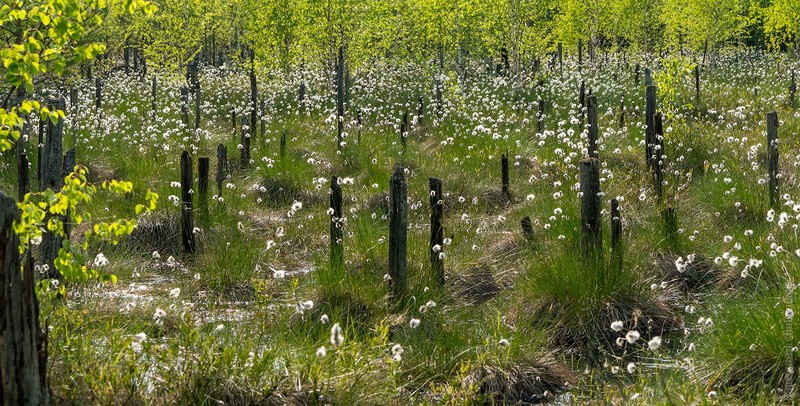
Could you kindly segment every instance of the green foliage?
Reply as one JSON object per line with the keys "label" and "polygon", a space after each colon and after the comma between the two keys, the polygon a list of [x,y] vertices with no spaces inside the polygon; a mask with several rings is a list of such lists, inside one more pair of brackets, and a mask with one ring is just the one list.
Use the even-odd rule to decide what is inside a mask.
{"label": "green foliage", "polygon": [[[42,192],[28,193],[19,204],[22,214],[20,221],[14,224],[14,232],[20,236],[20,253],[24,253],[33,244],[38,244],[46,232],[52,233],[57,237],[63,239],[62,246],[54,263],[56,270],[63,276],[65,281],[84,281],[92,279],[98,279],[116,282],[116,276],[103,273],[96,267],[90,266],[86,258],[86,253],[91,243],[98,241],[106,242],[115,245],[124,237],[132,233],[136,225],[135,220],[120,218],[109,221],[97,221],[84,233],[83,240],[78,244],[70,242],[65,232],[64,218],[77,227],[87,220],[92,220],[92,214],[85,209],[91,202],[97,191],[95,186],[88,183],[86,167],[76,166],[73,173],[66,177],[62,189],[57,192],[48,189]],[[114,180],[102,183],[102,189],[115,194],[132,193],[133,183]],[[145,203],[137,205],[137,215],[155,208],[158,195],[148,190],[145,197]]]}

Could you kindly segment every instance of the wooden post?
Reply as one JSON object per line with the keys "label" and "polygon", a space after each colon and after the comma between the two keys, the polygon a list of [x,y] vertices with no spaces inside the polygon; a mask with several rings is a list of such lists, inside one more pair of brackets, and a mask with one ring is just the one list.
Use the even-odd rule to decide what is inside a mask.
{"label": "wooden post", "polygon": [[337,104],[337,148],[339,151],[342,147],[344,127],[344,100],[345,96],[344,71],[344,50],[342,46],[339,46],[338,53],[336,71]]}
{"label": "wooden post", "polygon": [[431,216],[430,255],[431,269],[433,274],[434,280],[438,282],[439,286],[443,287],[445,283],[444,266],[444,257],[441,255],[444,250],[443,205],[442,182],[440,178],[429,177],[429,201],[431,208]]}
{"label": "wooden post", "polygon": [[588,154],[590,158],[598,158],[599,156],[597,147],[598,133],[598,117],[596,96],[590,95],[587,99],[588,134]]}
{"label": "wooden post", "polygon": [[580,126],[582,131],[585,122],[586,108],[586,91],[585,82],[582,80],[580,84],[579,93],[580,118]]}
{"label": "wooden post", "polygon": [[653,147],[655,143],[655,129],[654,116],[656,112],[656,87],[652,85],[648,85],[646,88],[646,95],[645,102],[646,100],[645,113],[645,126],[646,124],[645,135],[646,163],[649,169],[653,169]]}
{"label": "wooden post", "polygon": [[131,49],[127,46],[123,48],[124,69],[124,70],[127,75],[130,71],[130,53]]}
{"label": "wooden post", "polygon": [[258,117],[258,121],[260,124],[259,136],[263,143],[265,139],[266,129],[266,121],[263,119],[266,111],[266,100],[262,98],[260,101],[260,104]]}
{"label": "wooden post", "polygon": [[421,129],[424,125],[424,100],[422,96],[418,96],[417,121],[417,127]]}
{"label": "wooden post", "polygon": [[645,86],[649,86],[653,85],[652,77],[650,68],[645,68],[644,71]]}
{"label": "wooden post", "polygon": [[530,216],[525,216],[520,222],[523,233],[525,240],[529,243],[534,243],[534,235],[532,223]]}
{"label": "wooden post", "polygon": [[695,95],[696,101],[699,105],[700,99],[700,74],[699,65],[696,65],[694,69],[695,85]]}
{"label": "wooden post", "polygon": [[217,147],[217,170],[215,179],[217,183],[218,197],[222,197],[223,184],[222,184],[226,177],[228,166],[227,152],[227,148],[224,144],[220,143]]}
{"label": "wooden post", "polygon": [[509,184],[509,167],[508,158],[505,152],[501,157],[501,194],[508,204],[511,202],[511,194]]}
{"label": "wooden post", "polygon": [[619,127],[622,128],[625,126],[625,95],[623,94],[620,100],[619,115]]}
{"label": "wooden post", "polygon": [[[42,174],[42,181],[40,185],[40,190],[52,189],[55,192],[60,191],[63,186],[64,177],[63,174],[63,126],[64,120],[60,119],[54,123],[48,120],[46,122],[46,139],[44,145],[41,164]],[[55,270],[54,262],[62,245],[62,237],[56,236],[51,232],[48,232],[43,235],[43,240],[41,246],[41,257],[42,263],[47,264],[50,268],[50,273],[48,277],[60,278],[62,276]],[[62,98],[50,101],[50,106],[51,110],[65,110],[65,102]],[[52,215],[48,214],[45,219],[46,223]]]}
{"label": "wooden post", "polygon": [[558,59],[560,75],[563,79],[563,44],[562,42],[558,42],[557,46],[558,50]]}
{"label": "wooden post", "polygon": [[777,114],[774,110],[766,114],[767,136],[767,155],[769,179],[769,190],[770,206],[776,210],[779,206],[780,193],[779,178],[779,151],[778,128],[779,124]]}
{"label": "wooden post", "polygon": [[286,150],[286,133],[283,133],[280,140],[279,155],[281,158],[285,158]]}
{"label": "wooden post", "polygon": [[18,161],[18,200],[20,201],[24,200],[25,195],[30,192],[30,183],[29,166],[29,162],[26,154],[24,152],[17,155]]}
{"label": "wooden post", "polygon": [[306,95],[307,90],[306,87],[305,82],[301,82],[298,92],[298,105],[300,112],[304,111]]}
{"label": "wooden post", "polygon": [[408,112],[404,112],[403,119],[401,123],[400,130],[400,139],[402,148],[401,152],[404,157],[407,149],[407,142],[408,120]]}
{"label": "wooden post", "polygon": [[100,77],[95,78],[95,106],[98,111],[101,110],[102,104],[102,82]]}
{"label": "wooden post", "polygon": [[640,83],[640,64],[636,62],[634,71],[635,79],[635,85],[638,87]]}
{"label": "wooden post", "polygon": [[330,190],[330,204],[329,209],[331,214],[330,229],[330,270],[343,270],[344,266],[343,232],[342,203],[342,189],[338,182],[338,178],[334,175],[331,179]]}
{"label": "wooden post", "polygon": [[407,184],[405,178],[403,167],[397,166],[393,174],[390,178],[389,203],[389,274],[391,278],[392,290],[393,295],[396,299],[401,297],[406,293],[407,277],[407,260],[406,256],[407,250],[408,215],[407,198]]}
{"label": "wooden post", "polygon": [[361,134],[363,126],[363,113],[361,109],[359,108],[357,112],[357,143],[360,144],[361,142]]}
{"label": "wooden post", "polygon": [[255,71],[255,62],[254,64],[255,52],[250,49],[251,68],[249,73],[250,89],[250,105],[251,109],[250,111],[249,134],[251,137],[255,135],[258,128],[258,98],[257,79]]}
{"label": "wooden post", "polygon": [[151,110],[152,118],[155,118],[157,111],[157,79],[155,76],[152,78],[151,91]]}
{"label": "wooden post", "polygon": [[611,245],[612,265],[615,271],[620,271],[621,269],[623,260],[622,241],[622,223],[618,200],[616,198],[611,200]]}
{"label": "wooden post", "polygon": [[193,254],[195,250],[194,219],[193,218],[194,211],[193,204],[193,185],[192,160],[188,152],[184,150],[182,153],[180,166],[181,174],[181,233],[183,249],[186,254]]}
{"label": "wooden post", "polygon": [[251,139],[250,134],[251,130],[248,126],[246,117],[242,115],[241,120],[241,128],[240,132],[241,136],[241,142],[242,148],[240,154],[240,169],[244,170],[250,166]]}
{"label": "wooden post", "polygon": [[581,247],[584,257],[588,259],[598,258],[602,253],[602,238],[601,205],[599,173],[599,160],[595,158],[589,158],[580,160],[580,186],[582,194],[581,203]]}
{"label": "wooden post", "polygon": [[189,99],[188,101],[189,95],[189,88],[186,86],[182,86],[180,89],[180,105],[182,121],[184,125],[188,128],[190,123],[189,122],[189,114],[188,109]]}
{"label": "wooden post", "polygon": [[583,59],[583,39],[581,38],[582,39],[578,39],[577,52],[578,50],[578,72],[582,71]]}
{"label": "wooden post", "polygon": [[194,93],[194,128],[199,130],[201,122],[201,90],[198,86]]}
{"label": "wooden post", "polygon": [[4,405],[36,406],[50,404],[49,386],[47,376],[47,331],[40,328],[39,321],[39,306],[36,294],[35,279],[31,257],[27,255],[22,268],[19,250],[20,239],[13,230],[13,223],[20,220],[20,213],[14,200],[0,192],[0,386],[0,396]]}
{"label": "wooden post", "polygon": [[208,157],[200,157],[198,160],[198,209],[203,220],[208,220],[208,195],[209,177],[210,161]]}
{"label": "wooden post", "polygon": [[678,229],[677,220],[676,210],[672,207],[667,207],[662,210],[662,214],[664,225],[665,236],[665,240],[670,246],[674,248],[676,246]]}
{"label": "wooden post", "polygon": [[663,139],[663,125],[661,111],[655,113],[653,121],[654,123],[654,144],[652,148],[652,161],[653,181],[656,193],[657,200],[660,204],[663,200],[664,165],[663,157],[664,153],[663,148],[664,144]]}
{"label": "wooden post", "polygon": [[541,98],[537,101],[537,110],[538,108],[537,117],[537,132],[541,134],[544,130],[544,122],[545,102]]}

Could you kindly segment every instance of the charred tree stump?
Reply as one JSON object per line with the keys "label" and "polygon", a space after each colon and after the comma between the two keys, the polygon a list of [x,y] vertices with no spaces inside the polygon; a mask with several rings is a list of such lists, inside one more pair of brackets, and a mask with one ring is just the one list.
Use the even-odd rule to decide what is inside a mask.
{"label": "charred tree stump", "polygon": [[507,153],[503,153],[501,157],[501,193],[506,203],[511,203],[511,197],[509,175],[509,165],[508,160]]}
{"label": "charred tree stump", "polygon": [[102,107],[102,91],[103,85],[100,77],[95,78],[95,106],[98,111],[100,111]]}
{"label": "charred tree stump", "polygon": [[777,113],[773,111],[766,114],[767,132],[767,155],[769,178],[769,190],[770,206],[776,210],[779,206],[780,193],[779,178],[779,150],[778,129],[779,123]]}
{"label": "charred tree stump", "polygon": [[534,241],[534,233],[532,223],[530,216],[525,216],[520,222],[521,227],[525,240],[531,245]]}
{"label": "charred tree stump", "polygon": [[598,137],[598,117],[596,96],[590,95],[587,99],[588,136],[588,154],[590,158],[599,158],[597,143]]}
{"label": "charred tree stump", "polygon": [[220,143],[217,147],[217,167],[216,178],[218,194],[217,193],[218,198],[222,198],[223,182],[226,179],[228,166],[227,149],[225,145]]}
{"label": "charred tree stump", "polygon": [[183,249],[186,254],[194,254],[195,250],[194,220],[193,187],[192,159],[187,151],[182,151],[180,166],[181,176],[181,236]]}
{"label": "charred tree stump", "polygon": [[663,200],[664,168],[664,149],[663,124],[661,112],[656,112],[653,119],[654,127],[654,144],[652,150],[653,155],[652,159],[653,165],[652,171],[653,183],[655,189],[657,200],[660,204]]}
{"label": "charred tree stump", "polygon": [[330,201],[329,212],[331,216],[330,227],[330,270],[343,271],[344,267],[343,228],[342,205],[342,189],[338,182],[338,178],[334,175],[331,179],[330,190]]}
{"label": "charred tree stump", "polygon": [[611,244],[612,266],[615,271],[620,271],[622,266],[623,260],[622,235],[622,220],[619,207],[619,203],[617,199],[611,199]]}
{"label": "charred tree stump", "polygon": [[29,164],[27,156],[24,152],[17,155],[18,161],[17,168],[18,166],[18,200],[20,201],[24,200],[25,195],[30,192],[30,185]]}
{"label": "charred tree stump", "polygon": [[431,216],[430,255],[431,268],[434,280],[438,282],[439,286],[443,287],[445,283],[444,264],[443,252],[444,246],[443,209],[444,205],[442,191],[442,183],[441,179],[431,177],[429,180],[429,201],[431,208]]}
{"label": "charred tree stump", "polygon": [[544,100],[540,99],[537,102],[537,132],[541,134],[544,130],[544,122],[545,104]]}
{"label": "charred tree stump", "polygon": [[403,167],[397,166],[393,174],[390,178],[389,203],[389,275],[391,279],[392,293],[395,299],[401,298],[406,293],[407,279],[407,242],[408,224],[407,185]]}
{"label": "charred tree stump", "polygon": [[588,158],[580,161],[580,186],[582,194],[581,201],[581,249],[585,258],[590,260],[599,258],[602,254],[602,235],[601,212],[601,202],[599,172],[599,160],[595,158]]}
{"label": "charred tree stump", "polygon": [[240,169],[243,170],[247,169],[250,165],[251,153],[251,138],[250,134],[251,130],[248,125],[246,117],[242,116],[241,121],[241,128],[240,132],[241,136]]}
{"label": "charred tree stump", "polygon": [[338,54],[336,68],[336,78],[337,100],[337,149],[341,150],[343,141],[344,123],[344,102],[345,96],[344,63],[345,65],[344,56],[344,49],[341,45],[338,50]]}
{"label": "charred tree stump", "polygon": [[[54,124],[51,120],[46,120],[46,139],[44,143],[41,165],[42,173],[42,181],[40,185],[40,190],[50,189],[57,193],[63,186],[64,177],[63,146],[63,119],[58,119]],[[62,240],[60,236],[56,236],[53,232],[46,232],[41,243],[41,262],[49,267],[47,276],[53,278],[59,278],[62,276],[55,270],[54,262],[62,245]],[[65,101],[62,99],[51,100],[51,110],[65,110]],[[48,213],[44,221],[48,222],[52,215]]]}
{"label": "charred tree stump", "polygon": [[20,240],[13,230],[13,223],[20,220],[20,213],[13,199],[0,192],[0,273],[0,327],[2,331],[0,335],[0,396],[4,405],[34,406],[50,404],[49,386],[47,376],[47,331],[39,327],[39,304],[36,296],[35,279],[31,257],[28,254],[21,268],[19,249]]}
{"label": "charred tree stump", "polygon": [[649,84],[646,88],[646,95],[645,102],[646,100],[645,113],[645,136],[646,162],[648,169],[654,169],[653,160],[654,154],[653,149],[655,142],[655,124],[654,122],[656,110],[656,87]]}
{"label": "charred tree stump", "polygon": [[198,160],[198,210],[203,221],[207,221],[209,217],[208,206],[208,193],[209,179],[210,161],[208,157],[200,157]]}

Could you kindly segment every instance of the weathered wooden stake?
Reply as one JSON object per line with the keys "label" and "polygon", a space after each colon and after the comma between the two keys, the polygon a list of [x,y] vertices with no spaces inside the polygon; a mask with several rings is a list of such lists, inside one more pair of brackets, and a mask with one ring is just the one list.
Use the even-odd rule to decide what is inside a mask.
{"label": "weathered wooden stake", "polygon": [[298,92],[298,103],[299,109],[301,112],[305,110],[305,106],[306,94],[307,91],[306,87],[305,82],[301,82]]}
{"label": "weathered wooden stake", "polygon": [[283,133],[280,140],[279,153],[280,158],[285,158],[286,150],[286,141],[287,143],[286,137],[286,133]]}
{"label": "weathered wooden stake", "polygon": [[537,101],[537,132],[541,134],[544,130],[544,122],[545,102],[541,98]]}
{"label": "weathered wooden stake", "polygon": [[664,222],[665,239],[668,244],[673,247],[676,245],[677,241],[678,230],[677,215],[675,208],[671,207],[667,207],[662,210],[663,223]]}
{"label": "weathered wooden stake", "polygon": [[[40,190],[50,189],[55,192],[60,191],[63,186],[64,177],[63,160],[63,126],[64,120],[59,119],[54,123],[47,119],[46,139],[43,150],[41,166],[42,170],[42,181],[40,185]],[[43,239],[41,246],[42,263],[49,265],[49,272],[48,277],[60,278],[62,276],[55,270],[54,262],[62,245],[62,238],[53,234],[52,232],[48,232],[43,235]],[[64,99],[51,100],[51,110],[65,110],[65,103]],[[49,213],[44,221],[48,221],[51,216]]]}
{"label": "weathered wooden stake", "polygon": [[583,61],[583,39],[578,39],[577,52],[578,50],[578,69],[579,73],[582,69]]}
{"label": "weathered wooden stake", "polygon": [[580,84],[579,93],[580,118],[580,124],[582,130],[585,122],[586,108],[586,91],[585,82],[582,80]]}
{"label": "weathered wooden stake", "polygon": [[653,85],[652,77],[650,68],[645,68],[644,71],[645,86],[649,86]]}
{"label": "weathered wooden stake", "polygon": [[198,160],[198,210],[202,219],[204,220],[208,220],[208,193],[209,179],[210,161],[208,157],[200,157]]}
{"label": "weathered wooden stake", "polygon": [[562,42],[558,42],[557,46],[558,50],[558,58],[560,77],[564,78],[563,77],[563,44]]}
{"label": "weathered wooden stake", "polygon": [[779,179],[779,150],[778,129],[779,123],[776,111],[773,111],[766,114],[767,134],[767,154],[769,178],[769,194],[771,207],[775,209],[779,207],[780,192]]}
{"label": "weathered wooden stake", "polygon": [[182,86],[180,89],[181,111],[181,115],[183,124],[188,127],[189,125],[189,114],[188,110],[189,98],[189,88],[186,86]]}
{"label": "weathered wooden stake", "polygon": [[443,207],[442,182],[440,178],[429,177],[429,201],[431,208],[431,216],[430,257],[431,267],[434,279],[438,282],[439,286],[443,287],[445,283],[444,266],[444,259],[442,253],[444,249]]}
{"label": "weathered wooden stake", "polygon": [[694,69],[695,87],[695,94],[696,102],[699,103],[700,101],[700,72],[699,65],[696,65]]}
{"label": "weathered wooden stake", "polygon": [[95,106],[97,110],[100,110],[102,106],[102,89],[103,85],[100,77],[95,78]]}
{"label": "weathered wooden stake", "polygon": [[652,85],[648,85],[646,88],[646,95],[645,102],[646,100],[645,113],[645,126],[646,124],[645,134],[646,164],[649,169],[653,169],[653,147],[655,143],[655,127],[654,118],[656,111],[656,87]]}
{"label": "weathered wooden stake", "polygon": [[408,223],[407,186],[403,167],[397,166],[393,174],[390,178],[389,203],[389,273],[391,280],[393,297],[400,298],[405,294],[407,282],[407,243]]}
{"label": "weathered wooden stake", "polygon": [[361,134],[363,126],[363,113],[361,109],[359,108],[357,112],[357,141],[359,145],[361,142]]}
{"label": "weathered wooden stake", "polygon": [[598,117],[596,96],[590,95],[587,99],[588,134],[588,154],[590,158],[599,158],[597,143],[598,137]]}
{"label": "weathered wooden stake", "polygon": [[400,139],[402,148],[401,152],[404,157],[407,149],[407,142],[408,120],[408,112],[404,112],[403,119],[401,123],[400,130]]}
{"label": "weathered wooden stake", "polygon": [[508,158],[505,152],[501,157],[501,193],[504,199],[507,203],[511,203],[511,195],[509,183],[509,167]]}
{"label": "weathered wooden stake", "polygon": [[155,118],[157,111],[157,79],[155,76],[152,78],[151,91],[151,113],[153,118]]}
{"label": "weathered wooden stake", "polygon": [[652,159],[653,165],[652,169],[653,182],[655,189],[657,200],[660,204],[663,200],[664,167],[664,152],[663,148],[664,144],[663,139],[663,125],[661,111],[655,113],[653,123],[654,121],[654,144],[652,150],[653,155]]}
{"label": "weathered wooden stake", "polygon": [[201,122],[201,90],[198,86],[194,93],[194,128],[199,130]]}
{"label": "weathered wooden stake", "polygon": [[18,200],[20,201],[24,200],[25,195],[30,192],[30,183],[29,166],[29,162],[26,154],[24,152],[17,155],[18,161]]}
{"label": "weathered wooden stake", "polygon": [[330,228],[330,266],[331,270],[342,270],[344,265],[343,231],[342,202],[342,189],[338,182],[338,178],[334,175],[331,179],[330,190],[330,205],[329,207],[331,215]]}
{"label": "weathered wooden stake", "polygon": [[581,247],[584,257],[588,259],[595,259],[602,255],[602,234],[601,211],[601,203],[599,173],[600,166],[598,158],[588,158],[580,160],[580,186],[582,194],[581,203]]}
{"label": "weathered wooden stake", "polygon": [[618,200],[616,198],[611,200],[611,242],[612,264],[616,271],[620,271],[623,261],[622,236],[622,220],[620,212]]}
{"label": "weathered wooden stake", "polygon": [[195,249],[194,221],[193,186],[192,159],[187,151],[183,151],[181,157],[180,169],[181,173],[181,230],[182,244],[184,252],[188,254],[194,254]]}
{"label": "weathered wooden stake", "polygon": [[226,177],[228,167],[227,148],[224,144],[220,143],[217,147],[217,170],[215,179],[217,183],[218,197],[222,197],[223,183]]}
{"label": "weathered wooden stake", "polygon": [[251,130],[248,125],[246,117],[242,115],[241,120],[241,128],[240,132],[241,136],[241,141],[242,148],[240,154],[240,169],[244,170],[249,167],[250,163],[251,151]]}
{"label": "weathered wooden stake", "polygon": [[344,48],[340,45],[338,52],[336,71],[337,104],[337,149],[342,149],[344,126],[344,102],[345,94],[344,71]]}
{"label": "weathered wooden stake", "polygon": [[525,216],[520,222],[523,233],[525,240],[529,243],[534,243],[534,233],[532,223],[530,216]]}
{"label": "weathered wooden stake", "polygon": [[21,268],[19,249],[20,239],[13,230],[13,223],[20,220],[20,213],[14,200],[0,192],[0,338],[0,396],[4,405],[36,406],[50,404],[49,386],[47,376],[47,331],[40,328],[39,321],[39,307],[35,286],[35,279],[31,257],[28,254]]}
{"label": "weathered wooden stake", "polygon": [[634,70],[635,80],[635,85],[638,87],[640,84],[640,64],[636,62]]}

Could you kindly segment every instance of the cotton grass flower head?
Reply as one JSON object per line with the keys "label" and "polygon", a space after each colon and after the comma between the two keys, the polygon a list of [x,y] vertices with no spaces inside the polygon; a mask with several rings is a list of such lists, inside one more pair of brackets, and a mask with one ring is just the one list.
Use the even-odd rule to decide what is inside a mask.
{"label": "cotton grass flower head", "polygon": [[635,330],[631,330],[626,334],[625,338],[628,343],[631,344],[635,343],[640,337],[640,333],[639,332]]}
{"label": "cotton grass flower head", "polygon": [[660,336],[657,336],[652,338],[652,339],[648,341],[648,347],[649,349],[654,351],[661,347],[662,341]]}
{"label": "cotton grass flower head", "polygon": [[327,353],[326,347],[322,346],[316,350],[316,356],[319,358],[325,357]]}
{"label": "cotton grass flower head", "polygon": [[611,329],[615,332],[620,332],[624,327],[624,322],[619,320],[611,323]]}
{"label": "cotton grass flower head", "polygon": [[412,328],[417,328],[420,324],[420,319],[414,318],[412,318],[409,323],[409,326]]}
{"label": "cotton grass flower head", "polygon": [[339,323],[335,323],[331,329],[331,335],[330,340],[331,344],[335,347],[339,347],[343,344],[344,338],[342,334],[342,330]]}

